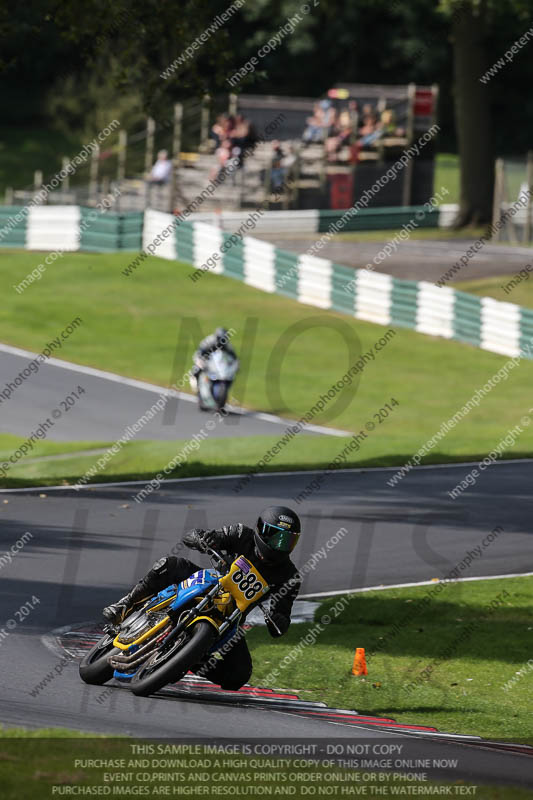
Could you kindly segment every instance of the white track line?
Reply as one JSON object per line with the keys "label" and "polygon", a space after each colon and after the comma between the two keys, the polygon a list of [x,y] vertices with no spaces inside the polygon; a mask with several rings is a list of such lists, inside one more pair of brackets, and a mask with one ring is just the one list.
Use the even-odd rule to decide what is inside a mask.
{"label": "white track line", "polygon": [[[175,397],[193,403],[197,402],[195,395],[190,394],[152,384],[147,382],[122,376],[117,374],[55,358],[47,358],[46,364],[82,374],[89,375],[156,394]],[[227,407],[230,411],[243,415],[286,426],[294,424],[296,420],[285,419],[278,416],[260,412],[255,412],[235,406],[228,405]],[[317,433],[339,437],[352,436],[353,432],[319,425],[307,424],[302,429]],[[31,360],[35,359],[39,354],[6,344],[0,343],[0,352],[4,352]]]}
{"label": "white track line", "polygon": [[[298,594],[299,600],[307,600],[320,597],[329,597],[349,594],[392,589],[400,589],[412,587],[435,585],[442,582],[440,579],[415,582],[411,582],[398,584],[384,585],[382,584],[377,586],[338,590],[327,592],[322,592],[306,594]],[[458,578],[448,582],[446,583],[468,582],[486,580],[491,580],[533,576],[533,572],[526,572],[522,573],[514,573],[498,575],[468,577],[464,578]]]}
{"label": "white track line", "polygon": [[[161,480],[161,485],[166,485],[185,482],[194,482],[214,480],[228,480],[247,477],[247,473],[203,476],[167,479]],[[254,474],[254,478],[260,478],[264,479],[298,475],[306,475],[323,474],[323,468],[313,470],[302,470],[271,472],[263,473],[259,472]],[[42,491],[57,491],[72,490],[75,485],[59,485],[53,486],[10,488],[0,489],[0,493],[14,493]],[[91,489],[109,487],[123,487],[147,484],[146,480],[137,480],[133,481],[125,481],[94,483],[82,485],[79,489]],[[479,462],[456,462],[449,463],[413,466],[411,471],[451,468],[457,468],[476,465]],[[372,472],[398,471],[399,466],[391,467],[367,467],[336,469],[335,473],[351,473],[358,474]],[[525,459],[508,459],[494,463],[491,467],[509,464],[516,464],[533,463],[533,458]]]}

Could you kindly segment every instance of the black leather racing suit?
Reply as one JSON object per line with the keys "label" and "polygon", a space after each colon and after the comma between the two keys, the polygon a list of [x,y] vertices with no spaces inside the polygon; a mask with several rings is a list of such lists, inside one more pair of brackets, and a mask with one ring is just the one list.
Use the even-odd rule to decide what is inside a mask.
{"label": "black leather racing suit", "polygon": [[215,334],[210,334],[200,342],[196,351],[195,356],[204,358],[219,349],[226,351],[227,353],[236,358],[237,357],[233,346],[226,340],[223,342],[219,343]]}
{"label": "black leather racing suit", "polygon": [[231,356],[237,359],[237,356],[235,351],[231,344],[226,340],[220,343],[219,342],[215,334],[210,334],[201,341],[194,355],[193,375],[197,378],[202,369],[197,362],[200,361],[205,361],[208,357],[210,355],[217,350],[223,350]]}
{"label": "black leather racing suit", "polygon": [[[254,565],[269,584],[271,592],[264,597],[270,598],[270,614],[281,633],[277,632],[271,624],[267,623],[268,632],[274,637],[284,634],[289,628],[293,603],[301,587],[301,579],[293,562],[287,557],[282,562],[274,563],[266,562],[257,553],[254,540],[254,531],[240,522],[218,529],[212,533],[215,539],[214,548],[225,552],[231,556],[243,555]],[[236,636],[235,641],[215,666],[206,667],[197,670],[202,676],[228,690],[237,690],[249,680],[252,670],[252,660],[244,636]],[[130,595],[133,602],[152,595],[173,583],[181,582],[202,568],[190,560],[169,555],[157,561],[145,577],[135,586]]]}

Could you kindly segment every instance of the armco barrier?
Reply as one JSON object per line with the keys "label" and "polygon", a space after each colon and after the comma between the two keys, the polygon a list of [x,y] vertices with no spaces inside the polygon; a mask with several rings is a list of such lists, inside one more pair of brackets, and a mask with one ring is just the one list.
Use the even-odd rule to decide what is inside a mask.
{"label": "armco barrier", "polygon": [[[74,206],[35,206],[0,206],[0,247],[27,247],[31,249],[78,249],[78,239],[80,249],[102,252],[112,252],[118,250],[138,250],[141,245],[143,225],[143,212],[115,213],[110,211],[99,213],[93,209]],[[339,230],[352,231],[397,229],[414,221],[418,227],[450,226],[457,209],[455,205],[443,205],[426,211],[420,206],[367,209],[360,209],[356,215],[345,217],[343,211],[296,210],[273,211],[259,210],[259,217],[256,211],[251,221],[251,210],[224,212],[204,212],[191,215],[190,221],[210,224],[223,231],[247,233],[251,228],[258,233],[314,233],[325,232],[342,221]]]}
{"label": "armco barrier", "polygon": [[347,232],[354,231],[391,230],[399,228],[411,222],[420,228],[435,228],[440,226],[440,208],[436,206],[427,210],[418,206],[407,206],[403,207],[367,208],[360,208],[356,214],[344,217],[347,211],[319,210],[319,225],[318,232],[327,232],[332,225],[337,226],[342,219],[342,231]]}
{"label": "armco barrier", "polygon": [[[301,210],[261,211],[260,217],[253,222],[253,228],[256,233],[320,233],[332,230],[342,221],[339,231],[349,232],[354,231],[396,230],[411,222],[420,228],[450,227],[457,214],[458,206],[454,204],[444,204],[427,210],[421,206],[371,208],[360,208],[356,215],[344,216],[347,211],[329,210]],[[190,216],[190,222],[203,222],[214,225],[226,231],[235,231],[241,229],[246,234],[246,225],[250,218],[250,209],[241,211],[205,212],[197,213]]]}
{"label": "armco barrier", "polygon": [[94,210],[71,206],[39,207],[26,208],[6,207],[0,208],[0,245],[43,250],[90,250],[106,252],[143,249],[159,257],[186,262],[197,269],[190,277],[196,282],[203,280],[203,272],[212,272],[230,277],[263,291],[280,294],[315,307],[334,310],[381,325],[406,327],[425,334],[453,339],[503,355],[533,358],[533,311],[486,297],[481,298],[447,287],[440,288],[429,282],[400,280],[379,272],[353,269],[322,258],[283,251],[272,244],[255,238],[225,232],[221,228],[203,221],[191,221],[149,209],[144,213],[116,214],[109,211],[95,216]]}
{"label": "armco barrier", "polygon": [[[237,279],[263,291],[281,294],[319,308],[336,310],[354,317],[386,326],[399,326],[413,329],[424,334],[452,339],[507,356],[533,358],[533,311],[489,298],[481,298],[447,287],[440,288],[430,282],[402,280],[377,272],[351,268],[336,264],[326,259],[286,252],[269,243],[250,237],[236,237],[206,223],[174,219],[174,241],[157,250],[156,255],[182,260],[195,266],[197,271],[192,277],[197,281],[202,279],[204,272],[213,272]],[[173,216],[147,210],[145,214],[145,247],[149,230],[151,242],[162,229],[172,224]]]}
{"label": "armco barrier", "polygon": [[19,206],[0,206],[0,247],[23,248],[26,246],[27,217],[30,209]]}
{"label": "armco barrier", "polygon": [[100,252],[114,252],[118,250],[128,250],[137,251],[142,247],[143,212],[117,213],[70,205],[35,206],[19,207],[0,206],[0,247],[21,247],[31,250],[54,251],[84,250]]}
{"label": "armco barrier", "polygon": [[100,252],[114,252],[118,250],[126,250],[139,251],[142,246],[143,212],[132,212],[121,214],[110,212],[95,215],[94,209],[82,208],[82,222],[80,236],[80,242],[79,249]]}

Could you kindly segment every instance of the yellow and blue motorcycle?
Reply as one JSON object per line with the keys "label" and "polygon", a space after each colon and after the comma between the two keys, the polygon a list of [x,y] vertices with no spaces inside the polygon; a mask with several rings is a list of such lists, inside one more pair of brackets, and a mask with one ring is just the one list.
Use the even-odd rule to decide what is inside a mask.
{"label": "yellow and blue motorcycle", "polygon": [[199,571],[177,585],[173,584],[146,601],[142,607],[129,614],[121,624],[105,626],[104,635],[82,660],[79,667],[80,678],[87,683],[101,685],[114,678],[127,683],[135,695],[148,696],[170,683],[178,682],[193,666],[197,669],[220,651],[238,631],[239,625],[253,606],[260,606],[267,620],[274,624],[265,608],[259,604],[269,590],[269,585],[254,565],[242,555],[231,561],[210,547],[204,547],[214,566]]}

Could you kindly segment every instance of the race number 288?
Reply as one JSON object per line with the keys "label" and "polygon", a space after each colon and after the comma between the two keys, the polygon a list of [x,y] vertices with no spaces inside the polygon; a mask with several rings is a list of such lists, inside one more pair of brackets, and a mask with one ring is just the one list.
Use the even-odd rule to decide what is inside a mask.
{"label": "race number 288", "polygon": [[233,582],[236,583],[246,599],[251,600],[262,591],[263,587],[262,583],[256,579],[256,576],[252,573],[246,574],[245,576],[241,570],[237,570],[232,577]]}

